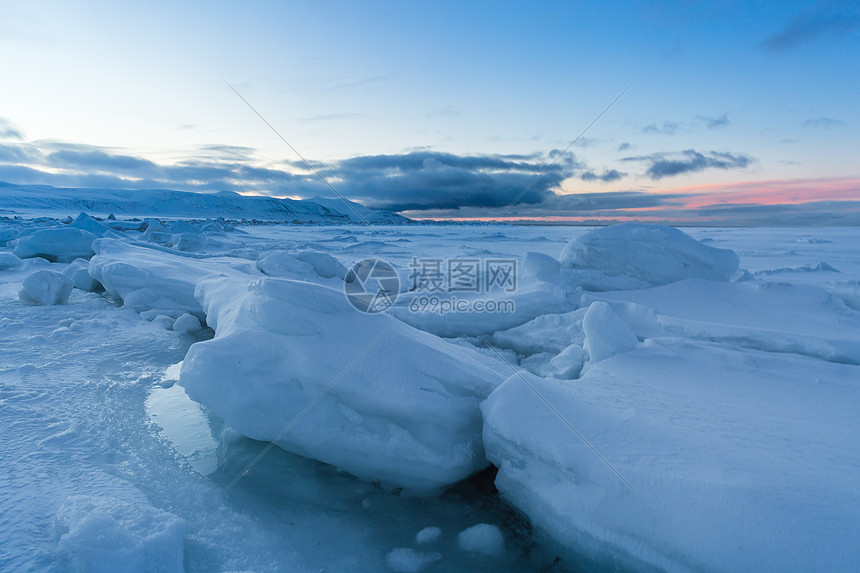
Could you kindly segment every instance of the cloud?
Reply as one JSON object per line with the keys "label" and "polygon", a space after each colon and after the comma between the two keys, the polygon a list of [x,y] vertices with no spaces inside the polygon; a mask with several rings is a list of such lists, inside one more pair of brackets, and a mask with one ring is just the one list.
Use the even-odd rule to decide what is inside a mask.
{"label": "cloud", "polygon": [[[46,157],[46,162],[53,167],[62,167],[81,171],[109,173],[131,175],[137,177],[149,177],[158,172],[158,165],[148,160],[128,155],[118,154],[112,154],[99,149],[94,149],[81,146],[75,146],[50,153]],[[75,147],[85,147],[80,149]]]}
{"label": "cloud", "polygon": [[39,162],[43,161],[44,157],[38,149],[27,145],[15,144],[8,144],[0,143],[0,164],[14,164]]}
{"label": "cloud", "polygon": [[[649,209],[671,205],[676,197],[670,194],[653,194],[635,191],[619,191],[613,192],[565,194],[550,193],[537,203],[523,203],[514,206],[505,213],[505,217],[520,218],[540,218],[549,216],[560,217],[602,217],[631,212],[641,209]],[[437,209],[406,212],[407,216],[438,218],[494,218],[500,214],[502,208],[470,207],[462,207],[457,209]]]}
{"label": "cloud", "polygon": [[369,117],[365,114],[359,113],[349,113],[346,112],[342,113],[333,113],[300,118],[299,121],[306,122],[338,121]]}
{"label": "cloud", "polygon": [[552,160],[548,157],[535,158],[528,156],[463,156],[431,151],[419,151],[407,154],[363,156],[342,160],[320,172],[326,177],[337,180],[336,188],[347,196],[371,206],[399,211],[404,210],[448,209],[462,207],[503,207],[511,203],[537,203],[551,194],[553,189],[572,174],[578,164],[569,153],[538,177]]}
{"label": "cloud", "polygon": [[624,142],[619,145],[617,149],[619,152],[624,151],[630,150],[634,147],[631,143],[627,142]]}
{"label": "cloud", "polygon": [[842,127],[846,125],[846,122],[838,119],[826,117],[819,117],[817,118],[809,118],[804,123],[805,127],[818,128],[823,128]]}
{"label": "cloud", "polygon": [[764,48],[772,52],[785,52],[806,44],[830,37],[838,37],[848,34],[857,28],[860,21],[857,4],[853,2],[831,2],[829,3],[820,3],[815,9],[798,14],[794,17],[777,33],[768,38],[763,44]]}
{"label": "cloud", "polygon": [[[549,167],[557,153],[522,155],[457,155],[429,150],[418,150],[405,154],[361,156],[328,163],[316,163],[315,167],[341,194],[370,206],[394,210],[454,208],[466,206],[497,207],[514,203],[537,203],[550,195],[563,181],[585,168],[570,152]],[[273,166],[257,166],[252,148],[220,145],[203,146],[189,159],[172,164],[160,164],[144,158],[93,146],[44,141],[35,143],[0,144],[0,179],[18,183],[35,183],[66,187],[97,187],[122,189],[161,188],[195,191],[219,191],[254,192],[262,195],[311,197],[327,192],[325,185],[302,163],[286,161]],[[603,174],[586,173],[585,178],[612,180],[620,175],[606,170]]]}
{"label": "cloud", "polygon": [[12,124],[7,118],[0,117],[0,139],[12,139],[23,140],[23,134],[16,128]]}
{"label": "cloud", "polygon": [[714,129],[727,126],[730,124],[727,114],[723,114],[723,115],[715,117],[707,117],[701,116],[700,119],[705,122],[708,129]]}
{"label": "cloud", "polygon": [[642,133],[653,134],[676,135],[682,127],[682,124],[677,122],[665,122],[661,125],[655,124],[651,124],[643,128]]}
{"label": "cloud", "polygon": [[584,171],[577,176],[584,181],[600,181],[605,183],[615,181],[622,178],[627,174],[614,169],[606,170],[602,173],[598,174],[593,171]]}
{"label": "cloud", "polygon": [[698,172],[709,168],[726,169],[744,168],[749,166],[754,160],[743,154],[737,154],[713,151],[702,153],[692,149],[688,149],[677,153],[662,152],[649,155],[623,158],[622,161],[643,162],[649,164],[645,174],[655,180],[687,173]]}

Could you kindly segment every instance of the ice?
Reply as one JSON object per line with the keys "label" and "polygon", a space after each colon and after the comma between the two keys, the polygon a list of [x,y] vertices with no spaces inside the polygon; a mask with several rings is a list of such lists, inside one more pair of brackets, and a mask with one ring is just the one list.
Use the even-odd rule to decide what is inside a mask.
{"label": "ice", "polygon": [[796,355],[767,353],[707,343],[665,338],[649,340],[632,351],[595,363],[575,384],[522,373],[510,377],[482,405],[485,418],[484,441],[488,457],[499,469],[496,483],[503,495],[553,540],[568,567],[677,570],[847,570],[860,563],[860,511],[855,490],[860,476],[860,454],[854,446],[860,437],[855,421],[860,413],[860,368]]}
{"label": "ice", "polygon": [[0,252],[0,271],[15,269],[20,266],[22,262],[21,259],[14,254],[9,252]]}
{"label": "ice", "polygon": [[590,305],[584,316],[582,325],[585,336],[584,350],[588,353],[590,365],[615,355],[632,350],[636,345],[638,341],[636,336],[625,322],[616,314],[607,302],[597,301]]}
{"label": "ice", "polygon": [[74,570],[96,573],[164,573],[183,572],[183,547],[186,528],[184,522],[175,516],[143,503],[130,503],[107,497],[83,496],[73,496],[66,501],[56,514],[55,527],[59,549],[70,557]]}
{"label": "ice", "polygon": [[433,526],[429,526],[419,531],[416,535],[415,540],[416,544],[421,544],[432,543],[436,541],[441,537],[442,531],[439,527]]}
{"label": "ice", "polygon": [[[107,520],[112,506],[135,507],[147,518],[124,521],[158,527],[160,511],[181,519],[187,529],[180,565],[191,571],[377,571],[423,568],[427,571],[734,570],[855,570],[860,560],[858,418],[860,271],[857,229],[685,229],[685,234],[738,253],[746,273],[742,283],[693,277],[649,288],[582,293],[554,257],[587,228],[502,226],[475,246],[476,226],[431,224],[380,228],[383,240],[364,227],[247,224],[199,220],[93,221],[81,216],[62,225],[106,234],[94,265],[115,283],[106,296],[75,288],[65,306],[22,305],[17,294],[27,276],[44,268],[83,278],[89,263],[28,258],[0,273],[0,483],[0,570],[71,571],[79,567],[70,552],[79,540],[105,539],[133,565],[141,563],[130,527]],[[522,288],[508,295],[528,311],[500,317],[480,312],[415,320],[428,330],[456,336],[445,341],[401,324],[359,355],[395,317],[361,315],[345,304],[338,265],[383,255],[400,270],[404,291],[408,264],[415,257],[517,257]],[[214,408],[191,400],[177,380],[177,363],[200,349],[199,385],[210,387],[212,404],[234,402],[241,415],[225,421]],[[504,546],[496,555],[461,548],[459,534],[480,523],[496,525]],[[0,219],[0,243],[59,225],[58,219]],[[94,496],[100,501],[67,531],[55,528],[55,518],[70,496]],[[242,435],[232,424],[269,423],[261,439],[280,434],[308,404],[307,413],[285,432],[291,452]],[[281,253],[301,263],[281,279],[260,274],[257,261]],[[499,471],[489,467],[465,480],[469,458],[483,447]],[[627,352],[620,352],[614,326],[639,338]],[[590,359],[601,337],[611,350],[601,361]],[[163,243],[142,241],[147,227],[166,236]],[[511,371],[500,355],[522,374],[497,386]],[[212,304],[193,298],[198,283]],[[258,280],[269,285],[252,292],[246,287]],[[492,547],[486,535],[474,547]],[[179,200],[160,209],[179,211]]]}
{"label": "ice", "polygon": [[115,231],[96,220],[88,214],[81,212],[69,226],[87,231],[98,237],[103,237],[107,236],[112,237],[122,237],[122,234]]}
{"label": "ice", "polygon": [[38,212],[78,213],[82,210],[103,215],[114,214],[146,216],[187,217],[227,217],[298,223],[313,223],[325,225],[340,224],[402,224],[408,221],[403,217],[391,212],[367,208],[359,204],[339,199],[294,200],[259,196],[244,196],[230,192],[206,193],[153,189],[91,189],[57,188],[44,185],[18,185],[3,183],[0,187],[0,207]]}
{"label": "ice", "polygon": [[343,292],[313,283],[271,278],[248,281],[212,276],[198,282],[197,296],[216,335],[214,339],[193,345],[183,363],[181,381],[189,396],[215,411],[240,433],[259,440],[273,441],[284,449],[337,466],[361,478],[416,490],[443,487],[466,477],[487,465],[481,445],[481,417],[478,404],[500,382],[503,365],[493,371],[469,349],[449,343],[386,316],[359,313],[347,301]]}
{"label": "ice", "polygon": [[14,254],[20,258],[42,257],[54,262],[70,262],[77,258],[88,258],[93,255],[92,243],[98,237],[88,231],[71,227],[57,227],[39,230],[31,234],[18,238],[14,248]]}
{"label": "ice", "polygon": [[436,552],[423,552],[408,548],[395,548],[385,556],[385,561],[389,569],[394,572],[401,573],[417,573],[442,560],[442,555]]}
{"label": "ice", "polygon": [[23,281],[19,296],[24,303],[40,305],[52,305],[65,304],[68,300],[73,288],[73,281],[61,272],[44,269],[31,274]]}
{"label": "ice", "polygon": [[557,378],[566,379],[574,379],[579,376],[588,357],[585,349],[577,344],[572,344],[550,360],[550,364],[553,376]]}
{"label": "ice", "polygon": [[517,354],[528,355],[544,352],[557,354],[570,345],[575,343],[581,346],[584,342],[584,333],[582,329],[582,322],[586,309],[580,309],[563,314],[547,314],[540,316],[525,324],[506,330],[493,333],[493,343],[499,347],[514,350]]}
{"label": "ice", "polygon": [[178,317],[173,323],[172,328],[175,332],[190,334],[200,331],[202,327],[200,321],[193,315],[186,313]]}
{"label": "ice", "polygon": [[481,553],[493,557],[501,557],[505,549],[505,543],[503,535],[497,526],[491,524],[481,523],[468,528],[458,534],[458,544],[461,550]]}
{"label": "ice", "polygon": [[718,281],[728,281],[733,277],[739,266],[739,257],[733,251],[707,246],[674,228],[661,225],[633,223],[625,223],[597,229],[570,242],[561,253],[560,260],[563,275],[573,284],[580,285],[586,290],[597,291],[635,289],[666,284],[687,278],[699,278]]}
{"label": "ice", "polygon": [[302,261],[292,255],[285,253],[270,253],[256,261],[256,265],[259,271],[269,276],[285,278],[313,279],[319,276],[309,262]]}
{"label": "ice", "polygon": [[294,257],[299,260],[310,264],[318,275],[324,278],[338,278],[343,280],[345,278],[347,271],[343,264],[328,253],[306,250],[302,250],[293,253]]}
{"label": "ice", "polygon": [[103,289],[101,284],[89,274],[89,262],[85,259],[76,259],[62,272],[73,281],[74,287],[84,291],[93,292]]}
{"label": "ice", "polygon": [[[842,300],[819,287],[766,282],[721,283],[692,279],[651,289],[583,295],[583,304],[596,300],[605,300],[618,310],[626,308],[650,309],[663,332],[687,337],[724,342],[756,349],[805,354],[833,361],[860,364],[860,312],[847,306]],[[653,335],[654,327],[646,321],[630,321],[638,335]]]}
{"label": "ice", "polygon": [[106,238],[96,240],[93,244],[96,254],[90,261],[89,274],[101,283],[109,294],[118,298],[126,305],[140,312],[151,310],[167,311],[165,315],[188,313],[204,319],[203,309],[194,297],[195,285],[200,278],[212,273],[225,273],[233,276],[244,275],[258,275],[253,262],[223,257],[199,258],[187,257],[180,254]]}
{"label": "ice", "polygon": [[[537,274],[522,273],[518,280],[516,292],[470,293],[458,293],[450,297],[421,292],[413,293],[407,292],[400,295],[390,312],[408,324],[437,335],[447,337],[484,335],[521,325],[545,314],[556,314],[574,310],[580,294],[575,288],[563,283],[560,276],[536,265],[529,268],[537,269]],[[485,303],[490,302],[496,304],[491,308],[498,311],[477,310],[472,305],[477,299]],[[451,305],[454,300],[465,306],[463,311],[447,309],[443,306],[446,299]],[[442,302],[438,305],[425,303],[435,298]]]}

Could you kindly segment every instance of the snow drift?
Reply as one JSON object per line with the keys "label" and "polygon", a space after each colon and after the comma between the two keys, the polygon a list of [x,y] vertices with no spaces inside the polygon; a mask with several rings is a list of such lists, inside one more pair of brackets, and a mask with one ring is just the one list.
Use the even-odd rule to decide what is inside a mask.
{"label": "snow drift", "polygon": [[629,223],[596,229],[572,241],[565,247],[560,256],[561,272],[572,283],[593,291],[636,289],[666,284],[687,278],[698,278],[719,281],[730,281],[739,266],[739,258],[733,251],[711,247],[701,243],[675,228],[661,225]]}

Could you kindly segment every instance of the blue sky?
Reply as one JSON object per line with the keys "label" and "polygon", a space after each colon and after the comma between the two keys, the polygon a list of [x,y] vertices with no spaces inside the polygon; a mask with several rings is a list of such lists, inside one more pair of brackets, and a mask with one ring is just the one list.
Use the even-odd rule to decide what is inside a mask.
{"label": "blue sky", "polygon": [[[524,198],[530,215],[627,216],[639,209],[685,209],[690,195],[711,197],[702,205],[742,201],[772,204],[859,199],[860,83],[860,4],[853,2],[515,2],[78,2],[6,1],[0,20],[0,180],[61,186],[164,187],[210,191],[222,189],[298,197],[326,194],[289,149],[223,82],[229,81],[292,145],[313,162],[340,192],[367,204],[405,210],[416,216],[491,216],[521,190],[632,81],[632,87]],[[751,199],[750,182],[767,182],[763,198]]]}

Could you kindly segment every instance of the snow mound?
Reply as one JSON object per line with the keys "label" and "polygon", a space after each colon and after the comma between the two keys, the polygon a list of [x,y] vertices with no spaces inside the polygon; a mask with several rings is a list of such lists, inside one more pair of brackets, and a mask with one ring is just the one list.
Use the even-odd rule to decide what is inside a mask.
{"label": "snow mound", "polygon": [[493,557],[499,557],[503,555],[505,547],[505,543],[503,535],[497,526],[491,524],[481,523],[468,528],[458,534],[458,545],[461,550],[481,553]]}
{"label": "snow mound", "polygon": [[551,371],[554,377],[562,379],[574,379],[579,376],[587,359],[586,350],[582,347],[576,344],[572,344],[550,360]]}
{"label": "snow mound", "polygon": [[101,289],[101,284],[89,274],[89,262],[85,259],[76,259],[62,272],[73,281],[74,287],[84,291],[93,292]]}
{"label": "snow mound", "polygon": [[186,524],[175,516],[146,504],[132,504],[106,497],[74,496],[66,500],[54,519],[59,550],[69,556],[76,571],[115,573],[167,573],[183,571],[183,548]]}
{"label": "snow mound", "polygon": [[548,314],[542,315],[525,324],[506,330],[494,333],[493,338],[494,345],[500,348],[509,349],[521,355],[529,355],[543,352],[557,354],[570,345],[575,343],[582,345],[584,341],[584,333],[582,329],[582,322],[586,309],[578,310],[562,314]]}
{"label": "snow mound", "polygon": [[92,245],[97,236],[86,230],[70,227],[56,227],[40,230],[18,239],[14,249],[15,256],[22,258],[42,257],[51,261],[67,263],[77,258],[90,258],[94,253]]}
{"label": "snow mound", "polygon": [[705,570],[806,571],[853,570],[860,561],[860,512],[854,500],[860,476],[859,428],[855,422],[860,413],[860,367],[795,355],[760,352],[729,346],[664,338],[649,340],[632,351],[593,364],[575,384],[522,373],[509,378],[481,405],[485,417],[484,440],[487,456],[500,469],[495,482],[503,497],[519,509],[557,545],[555,549],[571,570]]}
{"label": "snow mound", "polygon": [[22,262],[21,259],[14,254],[9,252],[0,252],[0,270],[10,270],[15,269],[20,266]]}
{"label": "snow mound", "polygon": [[585,335],[584,349],[589,354],[590,365],[610,357],[633,349],[639,341],[628,325],[616,314],[607,302],[598,301],[591,304],[584,316],[582,324]]}
{"label": "snow mound", "polygon": [[73,283],[71,279],[62,273],[44,269],[33,273],[24,279],[19,297],[25,303],[41,305],[49,305],[66,304],[73,288]]}
{"label": "snow mound", "polygon": [[273,441],[285,450],[332,464],[361,478],[418,490],[441,487],[459,481],[487,465],[481,441],[481,415],[478,405],[500,381],[499,373],[488,367],[474,350],[447,342],[384,315],[367,315],[354,310],[341,291],[307,282],[270,278],[251,281],[212,276],[199,281],[196,294],[216,335],[214,339],[192,345],[182,366],[181,382],[190,397],[212,409],[237,431],[257,440]]}
{"label": "snow mound", "polygon": [[439,527],[433,526],[429,526],[419,531],[416,535],[415,542],[419,544],[431,543],[437,541],[441,537],[442,531]]}
{"label": "snow mound", "polygon": [[390,570],[397,573],[417,573],[442,560],[442,555],[436,552],[422,552],[409,548],[395,548],[385,556],[385,561]]}
{"label": "snow mound", "polygon": [[[545,314],[563,313],[574,309],[579,298],[569,286],[562,283],[558,274],[540,273],[536,275],[523,274],[518,280],[516,292],[508,293],[496,291],[489,293],[472,293],[438,294],[423,292],[402,292],[389,312],[404,322],[422,330],[444,337],[474,336],[478,333],[487,334],[521,325]],[[454,300],[459,307],[454,307]],[[434,298],[439,304],[433,303]]]}
{"label": "snow mound", "polygon": [[257,269],[264,274],[274,277],[287,278],[311,278],[317,276],[317,274],[310,263],[302,261],[286,253],[273,253],[259,259],[256,263]]}
{"label": "snow mound", "polygon": [[178,317],[173,323],[172,327],[173,331],[183,333],[192,334],[201,330],[202,328],[200,321],[193,315],[185,313]]}
{"label": "snow mound", "polygon": [[733,344],[753,349],[803,354],[835,362],[860,364],[860,312],[847,306],[844,301],[825,290],[814,286],[761,282],[723,283],[693,279],[645,290],[611,292],[583,295],[582,304],[604,299],[630,325],[639,337],[655,336],[657,330],[663,330],[662,336],[670,335]]}
{"label": "snow mound", "polygon": [[69,226],[87,231],[98,237],[110,236],[115,237],[121,237],[121,234],[104,225],[89,215],[81,212]]}
{"label": "snow mound", "polygon": [[562,274],[571,283],[592,291],[639,289],[666,284],[688,278],[698,278],[717,281],[729,281],[739,268],[739,258],[733,251],[711,247],[699,242],[677,229],[661,225],[633,223],[625,223],[614,226],[599,228],[573,240],[562,251],[560,258]]}
{"label": "snow mound", "polygon": [[300,261],[310,264],[319,276],[325,278],[332,278],[336,277],[343,280],[347,274],[347,270],[344,265],[331,255],[323,252],[306,250],[293,253],[293,256]]}
{"label": "snow mound", "polygon": [[101,283],[109,294],[120,299],[124,304],[139,312],[158,310],[175,318],[184,313],[193,314],[200,319],[204,318],[203,310],[194,296],[195,285],[199,279],[214,272],[235,276],[253,274],[258,274],[251,261],[222,257],[199,259],[157,249],[136,245],[113,239],[103,238],[92,243],[96,253],[89,262],[89,274]]}

